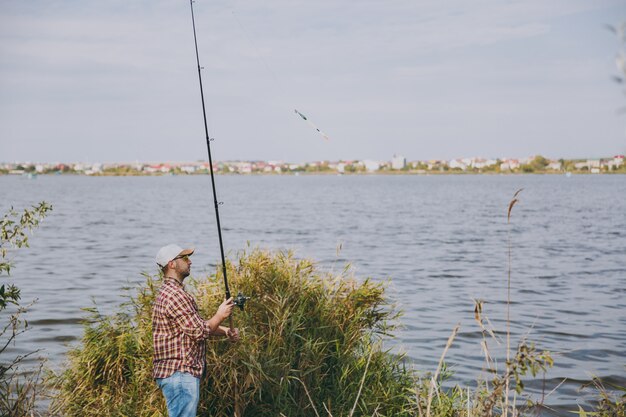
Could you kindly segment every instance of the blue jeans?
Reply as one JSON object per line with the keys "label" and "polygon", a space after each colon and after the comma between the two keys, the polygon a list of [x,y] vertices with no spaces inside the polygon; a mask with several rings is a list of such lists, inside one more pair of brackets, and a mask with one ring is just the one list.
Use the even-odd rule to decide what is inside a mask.
{"label": "blue jeans", "polygon": [[156,379],[156,383],[161,389],[166,400],[169,417],[196,417],[196,413],[199,399],[199,388],[200,379],[190,374],[177,371],[169,377],[165,378]]}

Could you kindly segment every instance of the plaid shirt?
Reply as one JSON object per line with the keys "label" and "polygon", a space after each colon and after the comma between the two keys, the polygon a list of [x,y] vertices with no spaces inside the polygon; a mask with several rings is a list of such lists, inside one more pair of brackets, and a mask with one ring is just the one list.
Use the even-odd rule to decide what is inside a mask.
{"label": "plaid shirt", "polygon": [[174,279],[166,277],[154,304],[152,314],[152,321],[154,356],[153,378],[165,378],[171,376],[175,371],[187,372],[199,378],[203,374],[205,351],[205,339],[210,336],[208,321],[202,319],[199,315],[197,305],[193,297],[185,291],[183,285]]}

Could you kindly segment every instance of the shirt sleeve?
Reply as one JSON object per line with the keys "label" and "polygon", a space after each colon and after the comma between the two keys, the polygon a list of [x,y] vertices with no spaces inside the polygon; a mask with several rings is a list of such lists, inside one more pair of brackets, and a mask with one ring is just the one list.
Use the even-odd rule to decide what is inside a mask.
{"label": "shirt sleeve", "polygon": [[168,314],[182,331],[185,334],[193,340],[200,340],[208,338],[211,334],[210,328],[207,321],[201,318],[198,313],[189,296],[181,294],[177,294],[178,296],[172,298],[168,304],[166,310]]}

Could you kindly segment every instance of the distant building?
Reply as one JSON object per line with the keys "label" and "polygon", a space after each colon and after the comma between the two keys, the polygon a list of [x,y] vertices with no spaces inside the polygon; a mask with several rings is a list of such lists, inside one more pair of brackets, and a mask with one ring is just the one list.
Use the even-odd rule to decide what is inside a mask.
{"label": "distant building", "polygon": [[252,164],[248,162],[239,162],[236,164],[237,170],[237,171],[243,174],[250,174],[252,171]]}
{"label": "distant building", "polygon": [[516,159],[506,159],[506,157],[500,165],[500,169],[503,170],[511,170],[518,169],[520,166],[520,161]]}
{"label": "distant building", "polygon": [[430,160],[427,162],[427,166],[428,170],[438,169],[442,170],[445,165],[446,167],[448,163],[446,161],[438,160]]}
{"label": "distant building", "polygon": [[448,162],[448,167],[451,169],[459,169],[466,170],[468,165],[463,160],[459,159],[453,159]]}
{"label": "distant building", "polygon": [[477,158],[472,160],[471,166],[474,168],[481,169],[497,164],[497,161],[492,159]]}
{"label": "distant building", "polygon": [[546,167],[546,169],[550,170],[559,171],[561,170],[562,166],[561,162],[557,161],[550,161],[550,162]]}
{"label": "distant building", "polygon": [[103,166],[101,163],[94,163],[96,164],[92,164],[91,167],[87,168],[86,166],[84,167],[85,169],[84,171],[86,175],[92,175],[97,174],[102,172]]}
{"label": "distant building", "polygon": [[368,172],[374,172],[379,170],[380,168],[380,163],[377,161],[368,160],[364,160],[363,163],[365,167]]}
{"label": "distant building", "polygon": [[394,154],[392,159],[391,161],[391,165],[392,169],[399,170],[404,169],[406,166],[406,158],[403,156]]}
{"label": "distant building", "polygon": [[587,160],[586,164],[588,168],[592,169],[593,168],[598,168],[598,170],[601,166],[601,160]]}

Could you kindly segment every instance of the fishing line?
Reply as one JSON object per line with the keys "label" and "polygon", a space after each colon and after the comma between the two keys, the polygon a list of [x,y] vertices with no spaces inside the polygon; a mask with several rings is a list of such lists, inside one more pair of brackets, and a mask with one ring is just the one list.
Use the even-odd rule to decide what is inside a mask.
{"label": "fishing line", "polygon": [[[272,69],[264,58],[259,49],[256,45],[252,38],[250,37],[234,11],[231,11],[231,14],[246,39],[250,44],[254,50],[258,59],[262,62],[266,69],[268,73],[272,76],[275,86],[281,95],[286,91],[282,86],[276,74]],[[330,139],[327,135],[318,128],[310,119],[295,108],[293,108],[295,114],[305,121],[315,130],[327,141]],[[283,102],[284,107],[289,108]]]}

